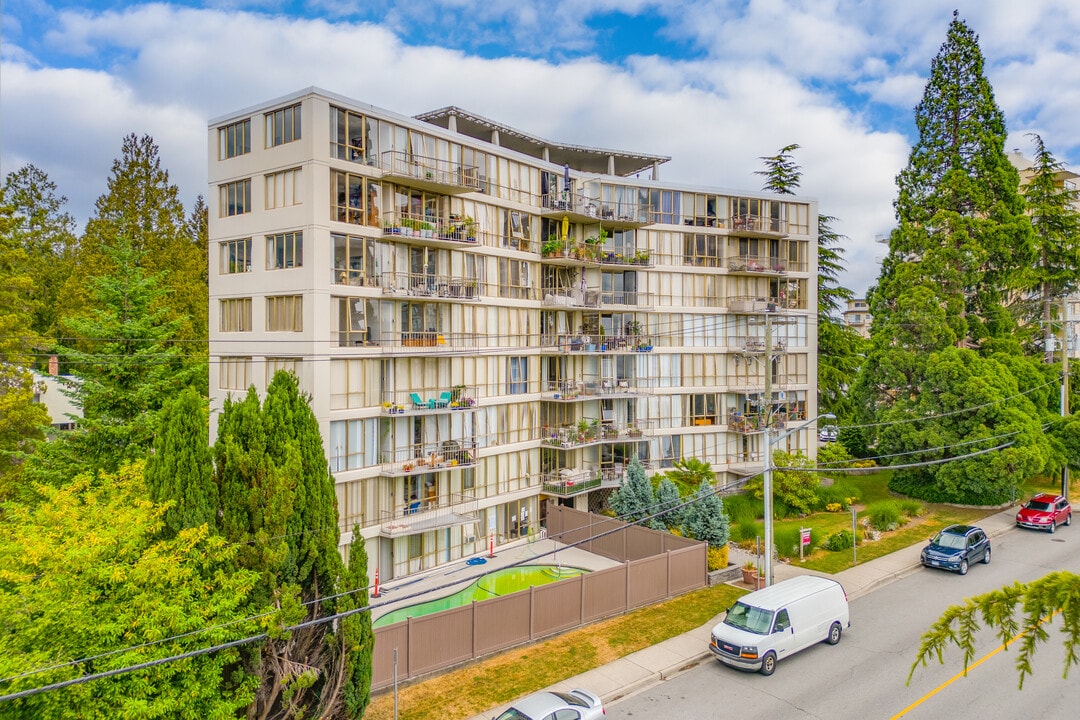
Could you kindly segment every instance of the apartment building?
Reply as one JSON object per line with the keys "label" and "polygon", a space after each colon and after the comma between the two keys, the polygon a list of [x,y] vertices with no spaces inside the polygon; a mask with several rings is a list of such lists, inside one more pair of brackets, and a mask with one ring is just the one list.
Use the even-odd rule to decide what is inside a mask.
{"label": "apartment building", "polygon": [[[554,143],[453,107],[410,118],[314,88],[220,117],[209,123],[211,407],[253,385],[261,391],[279,368],[294,372],[311,398],[336,484],[343,546],[360,532],[384,582],[538,535],[552,502],[600,511],[635,454],[654,473],[684,457],[709,461],[723,484],[761,469],[765,423],[777,427],[816,416],[816,201],[661,182],[658,169],[669,157]],[[784,442],[813,452],[816,430],[810,426]]]}
{"label": "apartment building", "polygon": [[858,333],[861,337],[868,338],[872,321],[872,316],[869,312],[867,300],[864,298],[847,299],[847,308],[842,312],[844,325]]}

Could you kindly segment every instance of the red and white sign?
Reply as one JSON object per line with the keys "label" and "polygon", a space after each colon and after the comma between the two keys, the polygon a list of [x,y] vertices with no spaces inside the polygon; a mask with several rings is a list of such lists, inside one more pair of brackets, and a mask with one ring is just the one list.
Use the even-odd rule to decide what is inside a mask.
{"label": "red and white sign", "polygon": [[803,546],[807,546],[811,544],[811,529],[801,529],[801,543]]}

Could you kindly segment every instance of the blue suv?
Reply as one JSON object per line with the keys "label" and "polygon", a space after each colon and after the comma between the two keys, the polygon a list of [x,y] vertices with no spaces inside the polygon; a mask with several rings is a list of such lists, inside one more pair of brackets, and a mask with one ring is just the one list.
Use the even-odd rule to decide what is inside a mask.
{"label": "blue suv", "polygon": [[968,571],[970,564],[979,561],[988,565],[991,560],[991,549],[990,542],[984,531],[978,527],[966,525],[954,525],[945,528],[936,535],[922,551],[921,562],[923,566],[947,569],[965,575]]}

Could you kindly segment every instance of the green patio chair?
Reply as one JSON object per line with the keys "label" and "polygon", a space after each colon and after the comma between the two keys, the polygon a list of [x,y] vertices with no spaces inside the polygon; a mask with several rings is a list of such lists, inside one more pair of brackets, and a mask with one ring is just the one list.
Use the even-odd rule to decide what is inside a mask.
{"label": "green patio chair", "polygon": [[444,408],[449,406],[453,394],[449,391],[443,391],[438,398],[431,400],[432,406],[434,408]]}
{"label": "green patio chair", "polygon": [[410,399],[413,404],[414,409],[429,409],[434,406],[432,404],[433,401],[425,401],[415,392],[411,392],[409,395]]}

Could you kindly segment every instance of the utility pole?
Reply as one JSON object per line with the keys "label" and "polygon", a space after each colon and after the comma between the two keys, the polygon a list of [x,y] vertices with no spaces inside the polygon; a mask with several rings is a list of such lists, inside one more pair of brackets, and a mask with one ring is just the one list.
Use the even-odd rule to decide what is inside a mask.
{"label": "utility pole", "polygon": [[772,448],[772,430],[771,426],[772,416],[772,379],[771,375],[772,345],[772,315],[766,307],[765,320],[764,357],[763,368],[765,373],[764,386],[764,450],[763,475],[765,551],[764,578],[765,587],[772,586],[773,518],[773,498],[771,478]]}
{"label": "utility pole", "polygon": [[[1070,350],[1069,337],[1069,303],[1068,296],[1062,296],[1062,376],[1061,399],[1061,414],[1063,418],[1069,415],[1069,386],[1070,382],[1069,373],[1069,354]],[[1069,494],[1069,488],[1070,480],[1067,462],[1062,468],[1061,495],[1067,499]]]}

